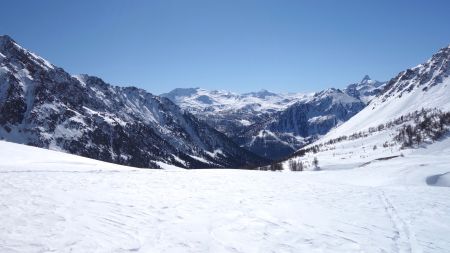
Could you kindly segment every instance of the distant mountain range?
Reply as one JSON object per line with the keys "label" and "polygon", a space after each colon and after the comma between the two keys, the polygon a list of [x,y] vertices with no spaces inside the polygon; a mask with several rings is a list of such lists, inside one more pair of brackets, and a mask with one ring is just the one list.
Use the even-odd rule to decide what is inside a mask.
{"label": "distant mountain range", "polygon": [[[252,168],[278,160],[307,159],[311,165],[312,156],[337,149],[335,143],[341,143],[340,151],[333,152],[333,156],[357,152],[356,145],[365,146],[364,141],[375,147],[389,147],[399,145],[398,140],[404,140],[403,145],[418,144],[430,138],[437,138],[446,128],[446,112],[450,110],[450,59],[450,47],[443,48],[428,61],[415,67],[402,72],[388,82],[380,82],[365,76],[360,82],[349,85],[343,89],[330,88],[316,93],[298,93],[278,94],[264,90],[243,94],[238,94],[226,91],[210,91],[199,88],[176,89],[168,93],[157,96],[135,87],[120,87],[109,84],[97,77],[86,75],[72,75],[22,47],[8,36],[0,36],[0,139],[61,151],[110,162],[144,168],[158,168],[172,165],[185,168]],[[375,139],[363,139],[370,136]]]}
{"label": "distant mountain range", "polygon": [[207,120],[209,124],[218,130],[228,134],[240,130],[244,127],[260,122],[272,114],[286,109],[291,105],[309,96],[306,94],[295,93],[289,94],[277,94],[264,90],[243,94],[238,94],[227,91],[223,91],[215,90],[211,91],[199,88],[177,88],[168,93],[161,94],[162,97],[167,97],[183,109],[192,113],[202,119]]}
{"label": "distant mountain range", "polygon": [[335,89],[330,89],[315,93],[309,94],[296,93],[282,94],[273,93],[266,90],[243,94],[242,95],[226,91],[208,90],[197,88],[176,89],[170,92],[160,95],[170,99],[184,110],[192,113],[218,130],[224,133],[240,145],[253,152],[268,159],[278,159],[286,156],[328,132],[332,128],[344,122],[364,108],[367,102],[373,98],[382,90],[385,83],[373,80],[367,75],[358,83],[352,84],[343,90]]}

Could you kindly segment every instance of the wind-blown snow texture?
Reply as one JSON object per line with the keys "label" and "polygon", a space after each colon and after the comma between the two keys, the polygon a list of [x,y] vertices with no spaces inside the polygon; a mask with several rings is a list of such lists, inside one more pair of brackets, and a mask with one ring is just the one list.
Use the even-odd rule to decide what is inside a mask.
{"label": "wind-blown snow texture", "polygon": [[325,134],[332,128],[344,122],[364,108],[367,102],[380,92],[384,83],[373,80],[366,75],[361,82],[349,85],[345,90],[331,89],[311,94],[301,94],[297,93],[285,94],[277,94],[265,90],[240,95],[224,91],[210,91],[198,88],[176,89],[168,93],[160,95],[169,98],[185,110],[191,112],[231,138],[237,143],[249,150],[269,159],[278,159],[286,156],[308,143]]}
{"label": "wind-blown snow texture", "polygon": [[156,96],[138,88],[113,86],[96,77],[84,75],[72,76],[61,69],[21,47],[8,36],[0,36],[0,137],[10,141],[58,150],[110,162],[139,167],[158,168],[158,161],[186,168],[240,167],[265,161],[240,147],[225,136],[188,113],[183,111],[168,99]]}
{"label": "wind-blown snow texture", "polygon": [[357,168],[350,162],[341,166],[351,170],[328,170],[328,165],[322,165],[323,171],[293,173],[233,170],[139,170],[48,150],[0,141],[0,233],[0,252],[251,252],[447,252],[450,247],[450,191],[449,184],[437,186],[427,184],[427,179],[450,172],[450,139],[424,149],[416,150],[396,159],[381,161]]}

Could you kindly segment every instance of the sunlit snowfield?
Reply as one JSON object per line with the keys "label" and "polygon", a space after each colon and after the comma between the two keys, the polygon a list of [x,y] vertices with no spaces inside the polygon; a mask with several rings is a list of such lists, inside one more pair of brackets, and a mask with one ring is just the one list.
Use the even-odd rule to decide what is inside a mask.
{"label": "sunlit snowfield", "polygon": [[277,172],[230,170],[141,170],[118,166],[56,152],[4,142],[0,142],[0,252],[448,252],[450,245],[450,146],[443,142],[431,145],[429,155],[417,150],[401,158],[375,163],[357,169],[310,172]]}

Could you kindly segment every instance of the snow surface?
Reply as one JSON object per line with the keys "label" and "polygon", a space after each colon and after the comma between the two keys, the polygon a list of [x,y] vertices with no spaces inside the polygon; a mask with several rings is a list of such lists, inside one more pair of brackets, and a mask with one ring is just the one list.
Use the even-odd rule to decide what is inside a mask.
{"label": "snow surface", "polygon": [[[0,141],[0,252],[447,252],[450,247],[450,188],[434,186],[450,171],[450,138],[423,148],[407,152],[404,157],[374,162],[360,168],[352,159],[342,160],[339,170],[324,158],[319,161],[323,171],[279,172],[233,170],[182,170],[171,167],[166,170],[146,170],[120,166],[48,150]],[[437,175],[437,180],[429,180]]]}

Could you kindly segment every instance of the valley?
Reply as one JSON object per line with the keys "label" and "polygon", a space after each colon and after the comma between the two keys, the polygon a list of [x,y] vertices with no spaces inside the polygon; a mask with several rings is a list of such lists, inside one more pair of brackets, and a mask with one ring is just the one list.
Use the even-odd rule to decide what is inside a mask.
{"label": "valley", "polygon": [[450,253],[450,43],[450,1],[367,1],[343,0],[301,1],[217,1],[117,0],[71,1],[40,0],[36,1],[2,1],[0,20],[0,253]]}

